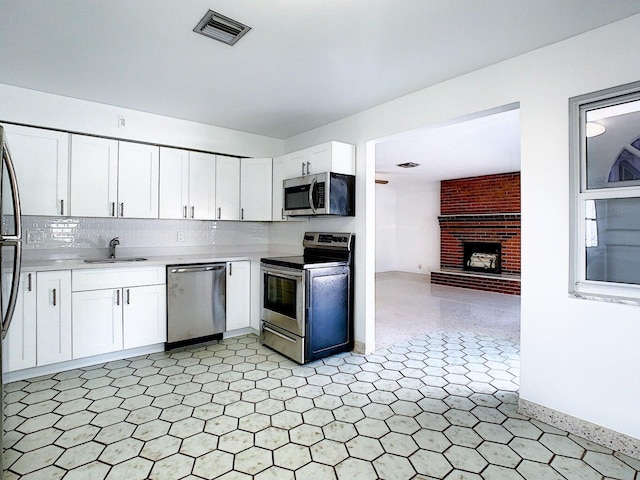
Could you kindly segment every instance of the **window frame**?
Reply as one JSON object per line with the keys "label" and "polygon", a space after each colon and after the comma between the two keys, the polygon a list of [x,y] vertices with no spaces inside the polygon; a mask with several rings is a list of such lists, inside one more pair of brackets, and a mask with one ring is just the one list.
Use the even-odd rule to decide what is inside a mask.
{"label": "window frame", "polygon": [[[569,277],[569,293],[572,297],[640,305],[640,284],[631,284],[590,280],[586,280],[586,201],[625,198],[640,198],[640,185],[626,185],[617,187],[595,188],[589,189],[587,185],[586,143],[587,139],[585,129],[587,111],[632,101],[640,100],[640,82],[632,83],[579,96],[569,99],[570,193],[570,254]],[[617,160],[612,158],[612,164]]]}

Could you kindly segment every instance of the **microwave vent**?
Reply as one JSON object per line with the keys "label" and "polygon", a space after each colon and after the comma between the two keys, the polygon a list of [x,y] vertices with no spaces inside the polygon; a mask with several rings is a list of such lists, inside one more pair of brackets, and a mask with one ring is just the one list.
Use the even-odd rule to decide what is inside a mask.
{"label": "microwave vent", "polygon": [[194,29],[193,31],[227,44],[233,45],[252,28],[212,10],[209,10]]}

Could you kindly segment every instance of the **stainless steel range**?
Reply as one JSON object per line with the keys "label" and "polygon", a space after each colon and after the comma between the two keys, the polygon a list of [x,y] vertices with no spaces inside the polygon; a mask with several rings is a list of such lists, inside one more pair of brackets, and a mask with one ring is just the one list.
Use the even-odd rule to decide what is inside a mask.
{"label": "stainless steel range", "polygon": [[353,348],[353,277],[354,235],[350,233],[332,233],[306,232],[303,239],[304,255],[261,259],[262,286],[261,339],[264,344],[299,363],[305,363]]}

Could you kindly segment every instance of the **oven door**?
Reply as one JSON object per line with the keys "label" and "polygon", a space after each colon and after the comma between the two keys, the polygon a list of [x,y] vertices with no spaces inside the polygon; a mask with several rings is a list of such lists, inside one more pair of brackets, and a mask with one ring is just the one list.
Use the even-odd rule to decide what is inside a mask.
{"label": "oven door", "polygon": [[293,269],[268,265],[261,265],[262,282],[261,303],[261,319],[299,336],[304,337],[305,331],[304,313],[305,309],[305,272],[301,269]]}

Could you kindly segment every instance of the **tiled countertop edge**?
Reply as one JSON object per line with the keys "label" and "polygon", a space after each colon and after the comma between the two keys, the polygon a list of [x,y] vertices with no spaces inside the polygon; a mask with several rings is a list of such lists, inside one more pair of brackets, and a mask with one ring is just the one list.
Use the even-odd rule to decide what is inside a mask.
{"label": "tiled countertop edge", "polygon": [[634,458],[640,460],[640,440],[621,433],[563,413],[521,398],[518,403],[518,412],[522,414],[553,426]]}

